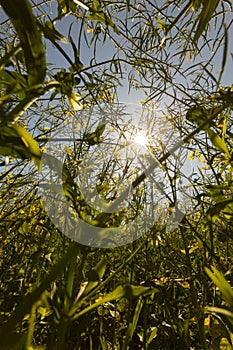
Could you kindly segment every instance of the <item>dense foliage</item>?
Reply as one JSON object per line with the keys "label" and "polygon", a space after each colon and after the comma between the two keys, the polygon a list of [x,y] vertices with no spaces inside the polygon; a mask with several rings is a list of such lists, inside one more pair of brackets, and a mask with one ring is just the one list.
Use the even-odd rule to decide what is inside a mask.
{"label": "dense foliage", "polygon": [[[0,286],[1,290],[0,305],[0,349],[11,349],[82,349],[232,349],[233,337],[232,241],[233,203],[232,195],[233,89],[230,75],[231,69],[232,3],[226,0],[128,1],[26,0],[0,0],[0,51],[0,154],[1,158],[0,231]],[[120,195],[115,189],[118,175],[135,188],[132,206],[113,215],[104,215],[85,203],[75,181],[79,167],[86,154],[98,154],[98,147],[107,136],[106,126],[101,123],[90,124],[90,112],[97,107],[102,111],[107,111],[110,105],[117,105],[122,93],[121,86],[126,86],[130,96],[142,99],[141,103],[144,109],[159,111],[160,117],[183,141],[192,170],[188,177],[187,191],[190,198],[184,215],[174,230],[167,228],[166,217],[156,221],[145,236],[137,233],[138,239],[124,246],[104,249],[81,245],[60,232],[49,219],[39,193],[39,176],[42,154],[46,153],[46,144],[53,132],[64,126],[69,119],[79,122],[79,137],[68,150],[62,173],[63,189],[67,200],[80,217],[102,227],[119,227],[138,216],[148,198],[146,176],[137,169],[131,170],[132,161],[128,159],[125,165],[115,160],[103,163],[96,188],[108,203]],[[152,155],[162,161],[162,171],[170,189],[168,200],[168,217],[174,212],[178,191],[178,165],[171,162],[171,156],[163,145],[156,145],[155,131],[150,136],[148,148]],[[158,117],[152,114],[153,126],[149,128],[155,130]],[[51,158],[54,169],[58,163]],[[119,110],[119,120],[125,117]]]}

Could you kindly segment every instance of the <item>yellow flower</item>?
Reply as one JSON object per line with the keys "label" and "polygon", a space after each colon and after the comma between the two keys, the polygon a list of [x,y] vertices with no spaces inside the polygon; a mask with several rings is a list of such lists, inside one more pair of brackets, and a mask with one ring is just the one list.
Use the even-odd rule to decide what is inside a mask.
{"label": "yellow flower", "polygon": [[198,156],[198,161],[201,163],[205,163],[205,161],[203,159],[203,155],[200,153]]}
{"label": "yellow flower", "polygon": [[194,160],[194,152],[191,152],[188,156],[188,157],[190,160]]}

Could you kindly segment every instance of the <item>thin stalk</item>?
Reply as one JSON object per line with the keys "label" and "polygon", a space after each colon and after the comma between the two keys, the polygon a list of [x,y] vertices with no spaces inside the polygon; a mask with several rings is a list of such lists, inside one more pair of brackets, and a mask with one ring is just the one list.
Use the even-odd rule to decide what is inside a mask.
{"label": "thin stalk", "polygon": [[24,350],[27,350],[32,347],[32,344],[34,331],[36,319],[36,310],[38,305],[37,304],[39,303],[35,303],[32,307],[29,322],[27,336],[25,344]]}
{"label": "thin stalk", "polygon": [[2,122],[11,122],[13,121],[19,116],[31,105],[42,95],[43,95],[47,92],[48,92],[57,87],[60,86],[60,82],[53,82],[43,86],[42,84],[36,85],[30,88],[27,92],[26,97],[15,106],[9,113],[2,117],[1,115]]}
{"label": "thin stalk", "polygon": [[193,280],[192,265],[190,257],[189,250],[184,233],[182,227],[180,227],[182,238],[184,244],[186,261],[187,271],[189,279],[191,301],[193,305],[195,311],[195,315],[197,320],[198,330],[200,343],[203,350],[208,350],[208,348],[206,340],[204,324],[204,314],[202,309],[199,305],[198,300],[198,298]]}

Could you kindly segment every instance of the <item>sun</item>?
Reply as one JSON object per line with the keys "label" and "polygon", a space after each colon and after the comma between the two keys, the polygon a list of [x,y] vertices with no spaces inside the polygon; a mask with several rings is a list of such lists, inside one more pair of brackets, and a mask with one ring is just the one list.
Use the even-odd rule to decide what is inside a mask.
{"label": "sun", "polygon": [[148,139],[146,135],[146,132],[142,130],[139,130],[135,135],[133,141],[138,144],[142,146],[146,146],[147,142],[148,144]]}

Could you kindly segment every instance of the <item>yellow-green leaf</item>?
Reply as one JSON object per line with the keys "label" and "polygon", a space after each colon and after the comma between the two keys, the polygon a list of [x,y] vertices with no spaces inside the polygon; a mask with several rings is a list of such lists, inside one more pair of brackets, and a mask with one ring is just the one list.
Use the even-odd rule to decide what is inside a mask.
{"label": "yellow-green leaf", "polygon": [[82,103],[80,101],[82,98],[82,96],[78,94],[72,94],[74,93],[70,94],[69,93],[68,97],[71,107],[76,111],[81,110],[83,107]]}
{"label": "yellow-green leaf", "polygon": [[228,158],[229,156],[230,158],[230,154],[226,143],[224,139],[219,136],[219,135],[209,128],[206,130],[210,139],[212,143],[218,151],[220,151],[226,154]]}
{"label": "yellow-green leaf", "polygon": [[27,158],[32,158],[35,164],[39,167],[41,154],[38,144],[34,138],[30,134],[27,130],[19,126],[15,125],[2,125],[0,128],[0,151],[2,155],[10,155],[14,157]]}

